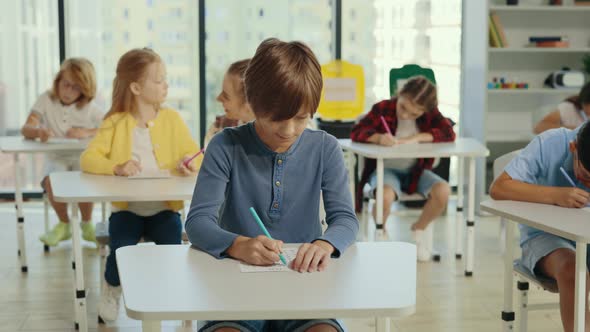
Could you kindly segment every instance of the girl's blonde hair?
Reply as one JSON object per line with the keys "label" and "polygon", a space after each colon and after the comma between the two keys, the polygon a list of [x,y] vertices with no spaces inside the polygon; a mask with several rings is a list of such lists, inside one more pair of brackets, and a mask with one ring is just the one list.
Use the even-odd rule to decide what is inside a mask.
{"label": "girl's blonde hair", "polygon": [[127,52],[119,59],[116,70],[116,75],[113,81],[112,106],[105,116],[105,119],[116,113],[127,112],[137,112],[137,105],[135,101],[134,96],[130,88],[131,83],[145,81],[146,72],[149,65],[153,63],[161,62],[160,56],[155,52],[147,47],[140,49],[133,49]]}
{"label": "girl's blonde hair", "polygon": [[55,101],[55,100],[59,99],[59,84],[65,72],[68,72],[71,76],[75,84],[79,86],[81,95],[76,101],[76,108],[81,109],[94,99],[96,95],[96,78],[94,66],[90,61],[84,58],[69,58],[64,61],[61,66],[60,69],[53,82],[52,89],[50,93],[50,98]]}
{"label": "girl's blonde hair", "polygon": [[409,79],[402,88],[399,93],[399,95],[402,95],[418,105],[424,107],[426,112],[430,112],[438,107],[437,90],[433,83],[424,76],[416,76]]}

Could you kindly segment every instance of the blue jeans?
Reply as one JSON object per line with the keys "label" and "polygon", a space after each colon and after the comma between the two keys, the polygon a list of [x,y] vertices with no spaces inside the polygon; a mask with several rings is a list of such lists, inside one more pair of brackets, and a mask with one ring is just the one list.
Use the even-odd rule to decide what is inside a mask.
{"label": "blue jeans", "polygon": [[[400,170],[385,168],[384,171],[384,185],[388,185],[392,187],[396,195],[397,200],[403,192],[401,188],[409,186],[411,180],[409,170]],[[434,185],[438,183],[443,183],[447,182],[435,173],[429,170],[424,170],[418,181],[417,188],[417,193],[421,194],[424,198],[429,198],[430,193]],[[376,171],[370,176],[369,183],[372,189],[371,192],[371,196],[375,195],[374,189],[376,189],[377,179]]]}
{"label": "blue jeans", "polygon": [[109,219],[110,254],[107,258],[105,272],[105,280],[112,286],[119,286],[120,282],[115,255],[117,249],[125,246],[136,245],[144,235],[157,244],[180,244],[181,240],[182,226],[179,213],[170,210],[166,210],[145,218],[128,211],[121,211],[112,213]]}
{"label": "blue jeans", "polygon": [[198,332],[213,332],[224,327],[230,327],[238,330],[241,332],[271,332],[275,331],[292,332],[302,332],[318,324],[326,324],[330,325],[340,332],[344,330],[341,323],[335,319],[314,319],[310,320],[252,320],[230,321],[209,321],[199,328]]}

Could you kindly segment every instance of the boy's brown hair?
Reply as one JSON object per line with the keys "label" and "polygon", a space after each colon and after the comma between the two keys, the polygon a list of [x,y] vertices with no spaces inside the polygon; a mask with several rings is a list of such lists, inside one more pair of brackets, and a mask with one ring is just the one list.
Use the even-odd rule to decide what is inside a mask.
{"label": "boy's brown hair", "polygon": [[432,82],[423,76],[416,76],[409,79],[399,92],[399,95],[402,95],[406,98],[410,99],[414,103],[419,106],[424,107],[425,111],[429,112],[435,109],[438,105],[437,92],[436,88]]}
{"label": "boy's brown hair", "polygon": [[55,100],[59,99],[59,84],[65,72],[69,73],[74,81],[74,83],[79,86],[81,95],[76,102],[76,108],[81,109],[94,99],[96,95],[96,76],[93,64],[88,60],[84,58],[69,58],[64,61],[61,66],[60,69],[53,82],[52,89],[50,93],[50,98],[55,101]]}
{"label": "boy's brown hair", "polygon": [[246,71],[244,80],[247,101],[257,117],[269,117],[273,121],[280,121],[292,118],[304,107],[310,111],[310,118],[316,111],[319,104],[323,84],[320,66],[314,54],[308,46],[298,41],[284,42],[274,38],[270,38],[263,41],[259,46]]}
{"label": "boy's brown hair", "polygon": [[244,102],[246,101],[245,91],[244,84],[244,76],[247,68],[250,62],[250,59],[244,59],[239,61],[232,63],[227,70],[227,74],[234,76],[238,79],[238,85],[236,86],[236,90]]}

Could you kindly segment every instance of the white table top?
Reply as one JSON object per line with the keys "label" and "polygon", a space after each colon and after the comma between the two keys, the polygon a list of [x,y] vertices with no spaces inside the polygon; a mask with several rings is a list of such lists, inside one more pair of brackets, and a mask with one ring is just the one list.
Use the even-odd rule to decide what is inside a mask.
{"label": "white table top", "polygon": [[488,200],[481,203],[482,210],[547,232],[576,241],[590,243],[590,208],[579,209],[558,207],[553,205],[533,203],[513,201],[504,201]]}
{"label": "white table top", "polygon": [[54,197],[56,201],[69,203],[80,202],[97,202],[130,201],[138,202],[143,201],[158,201],[191,200],[196,182],[196,177],[183,177],[173,176],[169,178],[159,179],[129,179],[125,177],[110,176],[104,175],[93,175],[76,171],[74,172],[59,172],[51,173],[50,176]]}
{"label": "white table top", "polygon": [[402,144],[391,147],[382,146],[375,144],[353,142],[349,139],[338,139],[341,147],[346,150],[349,150],[359,155],[373,159],[380,158],[438,158],[455,156],[470,157],[485,157],[489,155],[489,150],[482,144],[478,141],[472,138],[457,138],[454,142],[444,143],[426,143]]}
{"label": "white table top", "polygon": [[65,151],[83,151],[89,142],[89,140],[80,140],[76,142],[61,143],[43,143],[37,140],[31,140],[25,139],[21,136],[2,136],[0,139],[0,151],[6,153],[33,153],[42,152]]}
{"label": "white table top", "polygon": [[324,272],[308,273],[286,272],[240,273],[239,262],[231,259],[218,260],[205,253],[186,245],[148,246],[129,246],[118,249],[116,254],[127,314],[132,318],[140,320],[218,320],[241,319],[312,319],[316,318],[393,317],[406,316],[415,312],[416,294],[416,248],[414,244],[399,242],[354,243],[339,259],[334,259]]}

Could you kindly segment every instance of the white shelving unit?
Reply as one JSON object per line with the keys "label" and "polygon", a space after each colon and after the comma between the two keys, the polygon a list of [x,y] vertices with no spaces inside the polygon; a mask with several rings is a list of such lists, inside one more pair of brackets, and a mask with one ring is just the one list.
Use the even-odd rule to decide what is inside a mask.
{"label": "white shelving unit", "polygon": [[553,12],[590,11],[590,6],[584,6],[564,5],[560,6],[538,5],[528,5],[525,4],[521,5],[491,5],[490,10],[497,12],[542,12],[544,11]]}
{"label": "white shelving unit", "polygon": [[[534,124],[566,97],[577,94],[579,89],[552,89],[543,86],[545,78],[552,72],[568,67],[573,70],[583,69],[582,57],[586,54],[590,54],[590,6],[575,6],[571,0],[560,6],[550,6],[547,0],[521,0],[519,5],[507,6],[505,0],[488,0],[488,13],[496,13],[503,28],[508,44],[505,48],[488,47],[487,56],[487,82],[491,81],[495,77],[504,77],[509,80],[529,83],[529,89],[487,89],[486,114],[486,140],[495,156],[494,149],[499,154],[503,153],[502,149],[489,144],[499,143],[503,144],[510,143],[510,149],[526,144],[533,136],[532,131]],[[570,43],[570,48],[538,48],[528,47],[528,39],[532,36],[567,36]]]}

